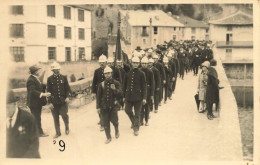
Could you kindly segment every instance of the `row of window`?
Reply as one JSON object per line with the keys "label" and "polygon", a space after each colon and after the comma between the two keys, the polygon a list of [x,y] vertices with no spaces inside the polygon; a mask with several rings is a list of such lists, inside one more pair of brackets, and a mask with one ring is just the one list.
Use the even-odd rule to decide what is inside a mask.
{"label": "row of window", "polygon": [[[146,38],[143,38],[143,44],[147,44],[147,42]],[[206,34],[205,36],[205,40],[209,40],[209,35]],[[176,41],[177,36],[175,35],[173,35],[173,39],[172,37],[173,41]],[[191,40],[195,40],[197,38],[195,36],[191,36]],[[153,40],[153,41],[154,46],[155,45],[157,44],[156,39]]]}
{"label": "row of window", "polygon": [[[56,47],[48,47],[48,60],[57,60],[56,53]],[[71,48],[69,47],[65,47],[65,61],[71,61]],[[83,60],[85,57],[85,48],[83,47],[79,47],[78,49],[79,55],[78,53],[78,58],[79,60]]]}
{"label": "row of window", "polygon": [[[12,47],[11,46],[10,51],[13,57],[15,62],[24,62],[24,47]],[[48,60],[57,60],[56,51],[56,47],[48,47]],[[65,60],[67,61],[71,61],[71,48],[69,47],[65,47]],[[79,60],[83,60],[85,57],[85,48],[83,47],[79,47],[78,49],[79,55],[78,53],[79,57]]]}
{"label": "row of window", "polygon": [[[24,25],[22,24],[11,24],[10,31],[10,35],[11,37],[20,38],[24,37]],[[52,25],[48,25],[48,38],[56,38],[56,26]],[[64,27],[64,38],[67,39],[71,39],[71,27]],[[83,28],[78,28],[78,37],[80,40],[84,40],[85,38],[85,29]]]}
{"label": "row of window", "polygon": [[[148,36],[147,29],[146,25],[145,27],[144,25],[142,28],[142,36]],[[155,35],[158,34],[158,27],[157,26],[153,27],[154,31],[153,31]],[[191,33],[194,34],[196,33],[196,28],[191,28]],[[206,29],[206,33],[208,33],[209,29],[207,27]],[[173,27],[173,30],[176,31],[176,27]],[[181,27],[179,27],[179,30],[181,30]]]}
{"label": "row of window", "polygon": [[[12,6],[11,9],[11,13],[14,15],[23,15],[23,6],[19,5],[15,5],[17,6]],[[47,5],[47,16],[52,17],[56,17],[56,14],[55,5]],[[67,6],[64,6],[63,9],[64,19],[71,19],[71,8]],[[84,22],[84,10],[78,9],[78,21]]]}

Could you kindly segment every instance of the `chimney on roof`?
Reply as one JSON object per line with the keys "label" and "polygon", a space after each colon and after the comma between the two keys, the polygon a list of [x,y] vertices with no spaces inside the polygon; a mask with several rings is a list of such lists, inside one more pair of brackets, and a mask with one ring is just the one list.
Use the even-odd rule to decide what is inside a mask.
{"label": "chimney on roof", "polygon": [[159,17],[157,16],[153,17],[157,20],[159,20]]}
{"label": "chimney on roof", "polygon": [[172,16],[172,13],[170,12],[166,13],[170,16]]}

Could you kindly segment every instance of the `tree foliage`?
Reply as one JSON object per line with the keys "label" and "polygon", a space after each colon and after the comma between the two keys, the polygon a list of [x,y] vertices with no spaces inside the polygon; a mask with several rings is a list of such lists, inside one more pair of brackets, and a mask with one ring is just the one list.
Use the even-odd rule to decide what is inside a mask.
{"label": "tree foliage", "polygon": [[107,39],[105,38],[102,38],[98,39],[92,42],[93,46],[92,45],[93,51],[92,50],[93,54],[93,55],[95,59],[98,59],[101,54],[103,54],[107,56],[108,52],[108,46]]}

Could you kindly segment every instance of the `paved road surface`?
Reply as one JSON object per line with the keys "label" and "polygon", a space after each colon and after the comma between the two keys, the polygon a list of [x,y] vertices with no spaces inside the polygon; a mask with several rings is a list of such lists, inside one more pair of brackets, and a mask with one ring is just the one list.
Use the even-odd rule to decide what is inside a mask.
{"label": "paved road surface", "polygon": [[[46,113],[42,114],[42,122],[43,128],[50,136],[46,138],[40,138],[40,149],[41,157],[48,160],[59,159],[74,161],[78,164],[126,164],[130,163],[139,164],[149,164],[154,163],[165,164],[174,161],[181,161],[185,160],[189,161],[198,160],[204,161],[233,160],[239,161],[242,160],[242,149],[235,148],[242,145],[235,144],[236,140],[229,139],[227,144],[221,131],[219,125],[219,118],[209,121],[205,114],[199,114],[196,109],[194,98],[197,86],[197,78],[190,72],[184,80],[178,79],[177,88],[173,96],[173,100],[169,100],[167,104],[163,104],[159,109],[159,114],[151,113],[150,126],[141,126],[138,137],[134,136],[131,128],[130,130],[130,122],[124,111],[119,111],[119,121],[120,139],[115,139],[113,127],[111,123],[112,133],[112,142],[109,144],[104,144],[105,140],[105,133],[99,131],[98,118],[95,107],[95,101],[78,109],[69,110],[70,124],[70,135],[64,135],[64,129],[63,122],[61,118],[61,128],[63,135],[57,140],[63,140],[66,144],[66,148],[64,152],[58,151],[63,147],[59,147],[57,143],[54,145],[52,137],[55,133],[53,120],[50,113]],[[225,153],[225,146],[230,145],[231,152]]]}

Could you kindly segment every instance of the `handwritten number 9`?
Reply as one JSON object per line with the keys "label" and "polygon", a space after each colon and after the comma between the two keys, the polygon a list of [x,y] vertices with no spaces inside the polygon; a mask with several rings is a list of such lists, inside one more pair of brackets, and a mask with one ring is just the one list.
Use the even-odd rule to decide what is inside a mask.
{"label": "handwritten number 9", "polygon": [[64,148],[62,149],[58,149],[62,152],[65,151],[65,142],[62,140],[59,141],[59,146],[62,147]]}

